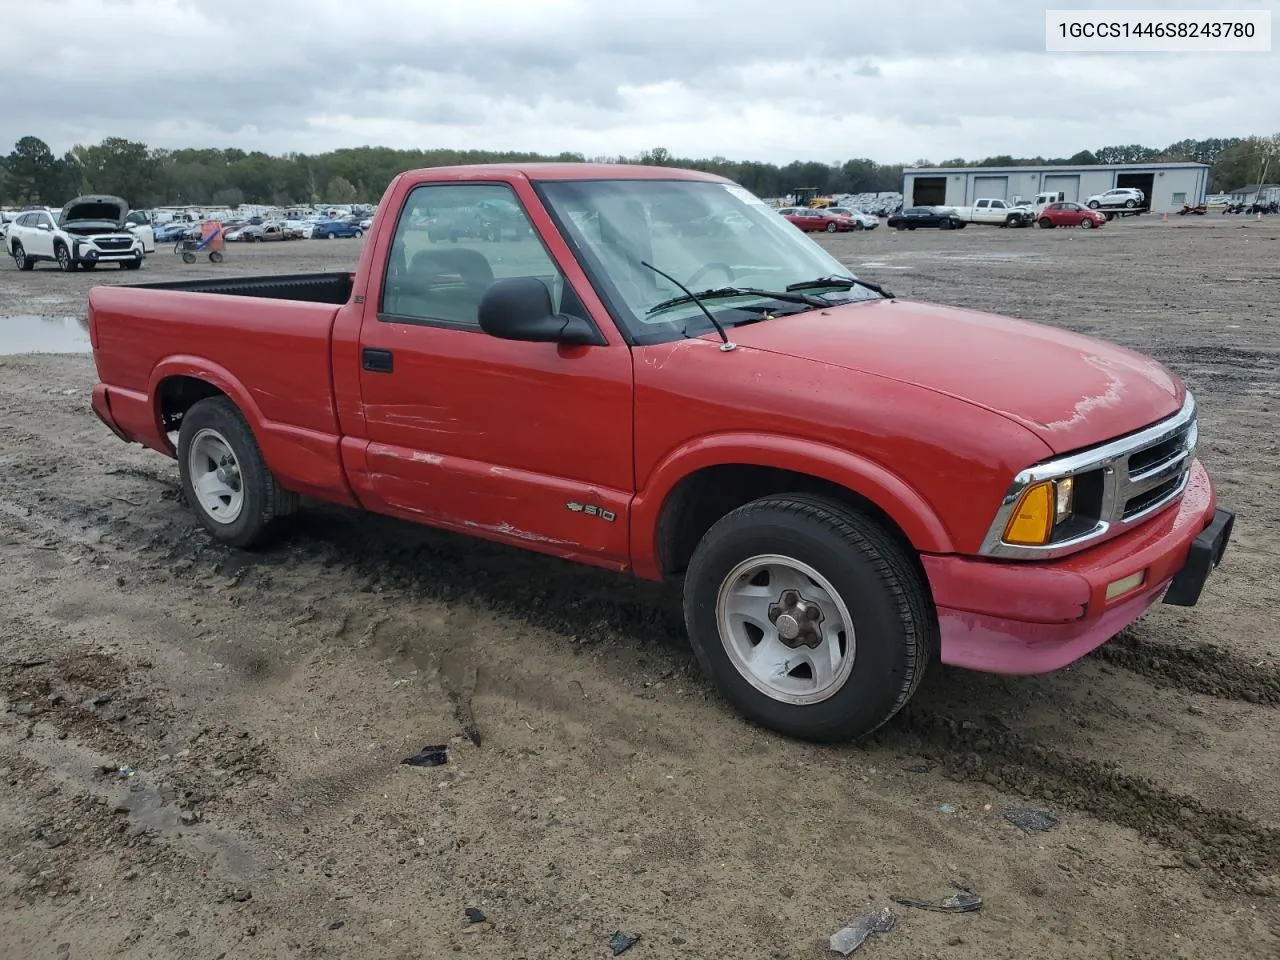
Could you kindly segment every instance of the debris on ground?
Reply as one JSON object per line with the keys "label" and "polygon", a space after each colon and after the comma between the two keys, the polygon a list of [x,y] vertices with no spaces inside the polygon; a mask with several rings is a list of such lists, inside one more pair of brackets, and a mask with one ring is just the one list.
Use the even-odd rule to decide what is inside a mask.
{"label": "debris on ground", "polygon": [[964,891],[933,901],[928,901],[894,895],[889,898],[898,905],[939,912],[956,913],[973,912],[979,910],[982,905],[981,897],[970,892]]}
{"label": "debris on ground", "polygon": [[481,923],[486,922],[486,916],[482,910],[474,907],[468,907],[464,909],[464,914],[467,921],[471,923]]}
{"label": "debris on ground", "polygon": [[830,936],[829,943],[831,950],[847,956],[857,950],[872,933],[886,933],[894,929],[895,919],[888,906],[870,914],[850,920],[849,924]]}
{"label": "debris on ground", "polygon": [[417,767],[433,767],[447,763],[447,745],[427,745],[419,753],[400,761],[404,764]]}
{"label": "debris on ground", "polygon": [[1004,816],[1006,820],[1025,831],[1049,831],[1058,825],[1058,820],[1047,811],[1028,808],[1011,808],[1004,811]]}
{"label": "debris on ground", "polygon": [[609,944],[614,956],[618,956],[636,944],[640,939],[639,935],[635,935],[621,931],[616,931],[610,939]]}
{"label": "debris on ground", "polygon": [[956,813],[957,809],[954,805],[945,803],[937,808],[939,812],[945,815],[950,815]]}

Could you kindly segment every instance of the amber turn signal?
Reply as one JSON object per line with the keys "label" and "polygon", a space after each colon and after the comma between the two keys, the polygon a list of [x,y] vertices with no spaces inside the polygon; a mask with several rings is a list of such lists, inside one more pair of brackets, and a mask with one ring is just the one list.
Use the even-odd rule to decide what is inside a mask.
{"label": "amber turn signal", "polygon": [[1004,530],[1004,542],[1013,545],[1039,546],[1048,543],[1054,525],[1057,499],[1054,482],[1043,481],[1026,488]]}

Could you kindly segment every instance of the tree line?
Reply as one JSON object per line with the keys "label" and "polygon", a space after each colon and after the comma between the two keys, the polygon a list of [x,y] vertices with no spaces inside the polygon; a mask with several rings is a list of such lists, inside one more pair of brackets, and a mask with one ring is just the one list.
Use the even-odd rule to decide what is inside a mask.
{"label": "tree line", "polygon": [[[392,178],[404,169],[483,162],[594,161],[684,167],[715,173],[732,179],[763,198],[781,196],[798,187],[815,187],[826,193],[894,192],[901,189],[903,165],[855,158],[834,164],[798,160],[784,165],[716,158],[676,157],[660,146],[636,156],[589,157],[576,153],[545,154],[472,150],[402,150],[368,146],[315,154],[288,153],[277,156],[258,151],[206,148],[162,149],[115,136],[91,146],[78,145],[59,157],[40,138],[25,136],[0,161],[0,204],[58,206],[80,193],[103,193],[121,196],[137,209],[165,205],[212,205],[376,202]],[[1222,192],[1258,182],[1269,157],[1274,171],[1280,164],[1280,134],[1267,137],[1187,139],[1159,149],[1136,144],[1104,147],[1063,158],[996,156],[972,162],[954,157],[936,162],[920,158],[910,166],[974,166],[1081,165],[1194,160],[1212,165],[1210,192]]]}

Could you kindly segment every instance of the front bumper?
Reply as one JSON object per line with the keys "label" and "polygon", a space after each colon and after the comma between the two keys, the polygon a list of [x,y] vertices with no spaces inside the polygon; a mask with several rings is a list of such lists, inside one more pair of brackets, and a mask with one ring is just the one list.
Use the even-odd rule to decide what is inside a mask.
{"label": "front bumper", "polygon": [[1180,502],[1121,537],[1057,561],[992,561],[953,556],[924,555],[922,559],[937,607],[941,639],[941,660],[948,664],[992,673],[1031,674],[1050,672],[1074,662],[1115,636],[1163,597],[1171,605],[1194,606],[1207,579],[1221,559],[1232,531],[1235,514],[1217,508],[1215,492],[1203,465],[1196,460]]}
{"label": "front bumper", "polygon": [[140,242],[133,247],[120,249],[101,249],[95,246],[79,243],[75,244],[73,252],[74,260],[79,263],[114,263],[123,261],[127,262],[142,259],[145,253]]}

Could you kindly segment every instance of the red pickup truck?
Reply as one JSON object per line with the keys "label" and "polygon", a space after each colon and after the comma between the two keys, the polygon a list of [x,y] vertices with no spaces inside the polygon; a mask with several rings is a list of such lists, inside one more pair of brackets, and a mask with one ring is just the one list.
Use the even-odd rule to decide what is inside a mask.
{"label": "red pickup truck", "polygon": [[1003,674],[1049,672],[1088,654],[1157,602],[1193,605],[1233,529],[1197,456],[1196,402],[1178,378],[1154,361],[1124,348],[1048,327],[964,309],[904,301],[855,275],[748,191],[718,176],[669,168],[586,164],[468,165],[404,172],[389,185],[354,272],[94,287],[89,294],[89,328],[98,375],[91,406],[115,435],[176,458],[185,496],[212,537],[239,548],[255,545],[304,497],[416,521],[649,578],[682,578],[687,628],[700,665],[737,710],[776,731],[811,740],[849,739],[875,730],[909,700],[931,660]]}

